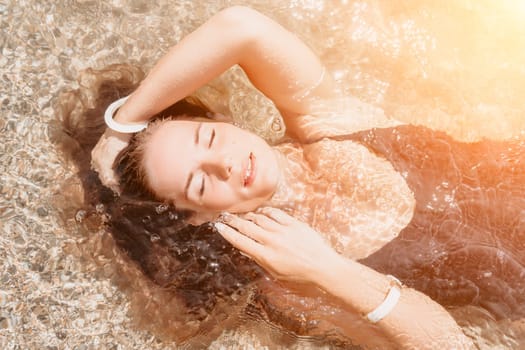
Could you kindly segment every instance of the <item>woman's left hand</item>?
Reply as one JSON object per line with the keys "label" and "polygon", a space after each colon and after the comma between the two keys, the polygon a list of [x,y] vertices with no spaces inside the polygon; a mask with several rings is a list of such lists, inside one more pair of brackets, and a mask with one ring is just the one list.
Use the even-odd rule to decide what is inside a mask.
{"label": "woman's left hand", "polygon": [[274,208],[264,208],[258,213],[249,213],[241,217],[230,214],[223,214],[222,219],[227,225],[220,222],[214,223],[220,234],[234,246],[251,258],[277,278],[290,281],[316,283],[315,279],[326,270],[327,266],[340,257],[323,239],[320,234],[307,225],[282,211]]}
{"label": "woman's left hand", "polygon": [[119,184],[119,180],[114,170],[113,165],[119,153],[128,145],[131,138],[131,134],[126,134],[117,132],[108,128],[100,138],[91,153],[92,159],[91,166],[98,174],[99,178],[104,186],[108,187],[117,193],[120,193]]}

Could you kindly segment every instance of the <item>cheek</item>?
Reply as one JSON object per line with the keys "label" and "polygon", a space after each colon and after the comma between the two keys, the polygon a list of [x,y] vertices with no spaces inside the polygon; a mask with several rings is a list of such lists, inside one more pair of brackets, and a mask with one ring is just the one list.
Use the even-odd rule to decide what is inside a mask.
{"label": "cheek", "polygon": [[230,187],[222,185],[223,186],[218,186],[208,193],[202,204],[203,208],[215,211],[227,210],[229,208],[233,205],[240,202],[241,199]]}
{"label": "cheek", "polygon": [[227,210],[233,205],[242,201],[228,185],[217,183],[210,187],[205,193],[201,200],[195,199],[187,200],[184,196],[180,197],[171,198],[174,204],[177,208],[190,210],[198,213],[207,212],[218,212]]}

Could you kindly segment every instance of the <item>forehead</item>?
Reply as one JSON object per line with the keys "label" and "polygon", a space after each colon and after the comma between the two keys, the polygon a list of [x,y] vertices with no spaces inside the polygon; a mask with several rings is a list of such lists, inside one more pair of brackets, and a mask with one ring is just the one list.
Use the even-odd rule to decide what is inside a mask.
{"label": "forehead", "polygon": [[155,193],[164,198],[178,198],[183,196],[186,181],[194,165],[194,161],[192,155],[192,150],[195,140],[195,134],[201,121],[178,120],[165,122],[161,125],[152,134],[145,147],[144,158],[144,166],[151,186]]}

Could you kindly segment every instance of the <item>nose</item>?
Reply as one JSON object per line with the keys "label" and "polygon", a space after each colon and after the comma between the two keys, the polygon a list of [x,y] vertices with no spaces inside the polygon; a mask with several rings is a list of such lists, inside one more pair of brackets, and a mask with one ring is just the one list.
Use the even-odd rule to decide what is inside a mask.
{"label": "nose", "polygon": [[206,158],[203,162],[202,167],[205,172],[212,176],[216,176],[218,178],[222,180],[227,180],[230,178],[232,171],[232,163],[231,158],[220,154],[216,154]]}

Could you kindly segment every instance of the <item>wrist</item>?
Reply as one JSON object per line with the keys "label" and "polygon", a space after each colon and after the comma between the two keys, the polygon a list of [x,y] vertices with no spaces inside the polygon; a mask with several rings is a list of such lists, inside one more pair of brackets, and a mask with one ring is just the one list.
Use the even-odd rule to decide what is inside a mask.
{"label": "wrist", "polygon": [[115,112],[113,118],[116,121],[124,124],[143,123],[148,123],[152,116],[159,112],[154,106],[158,106],[162,104],[157,100],[155,96],[148,92],[157,88],[147,77],[146,79],[142,81],[135,91],[128,95],[125,101]]}
{"label": "wrist", "polygon": [[147,122],[139,123],[122,123],[114,119],[116,114],[126,102],[128,100],[129,96],[118,99],[110,104],[107,108],[104,114],[104,119],[107,126],[114,131],[121,133],[135,133],[139,132],[143,130],[147,127],[148,123]]}
{"label": "wrist", "polygon": [[115,138],[125,143],[129,143],[129,142],[133,135],[132,133],[122,133],[114,130],[108,127],[107,127],[105,131],[105,137],[108,138],[110,137]]}
{"label": "wrist", "polygon": [[341,279],[341,276],[344,276],[344,271],[347,266],[345,265],[348,263],[346,258],[339,254],[335,251],[331,251],[325,255],[323,259],[319,259],[321,262],[315,266],[314,271],[312,271],[312,282],[322,289],[327,290],[326,286],[329,286],[334,283]]}
{"label": "wrist", "polygon": [[143,123],[147,123],[148,118],[142,116],[137,114],[138,110],[137,108],[130,108],[130,103],[131,97],[120,107],[116,110],[113,116],[113,120],[114,120],[120,123],[126,124]]}
{"label": "wrist", "polygon": [[342,300],[360,314],[365,315],[382,303],[385,298],[386,293],[390,290],[390,279],[386,276],[360,263],[339,255],[329,262],[330,266],[324,270],[324,272],[318,274],[317,283],[318,287],[335,296]]}

